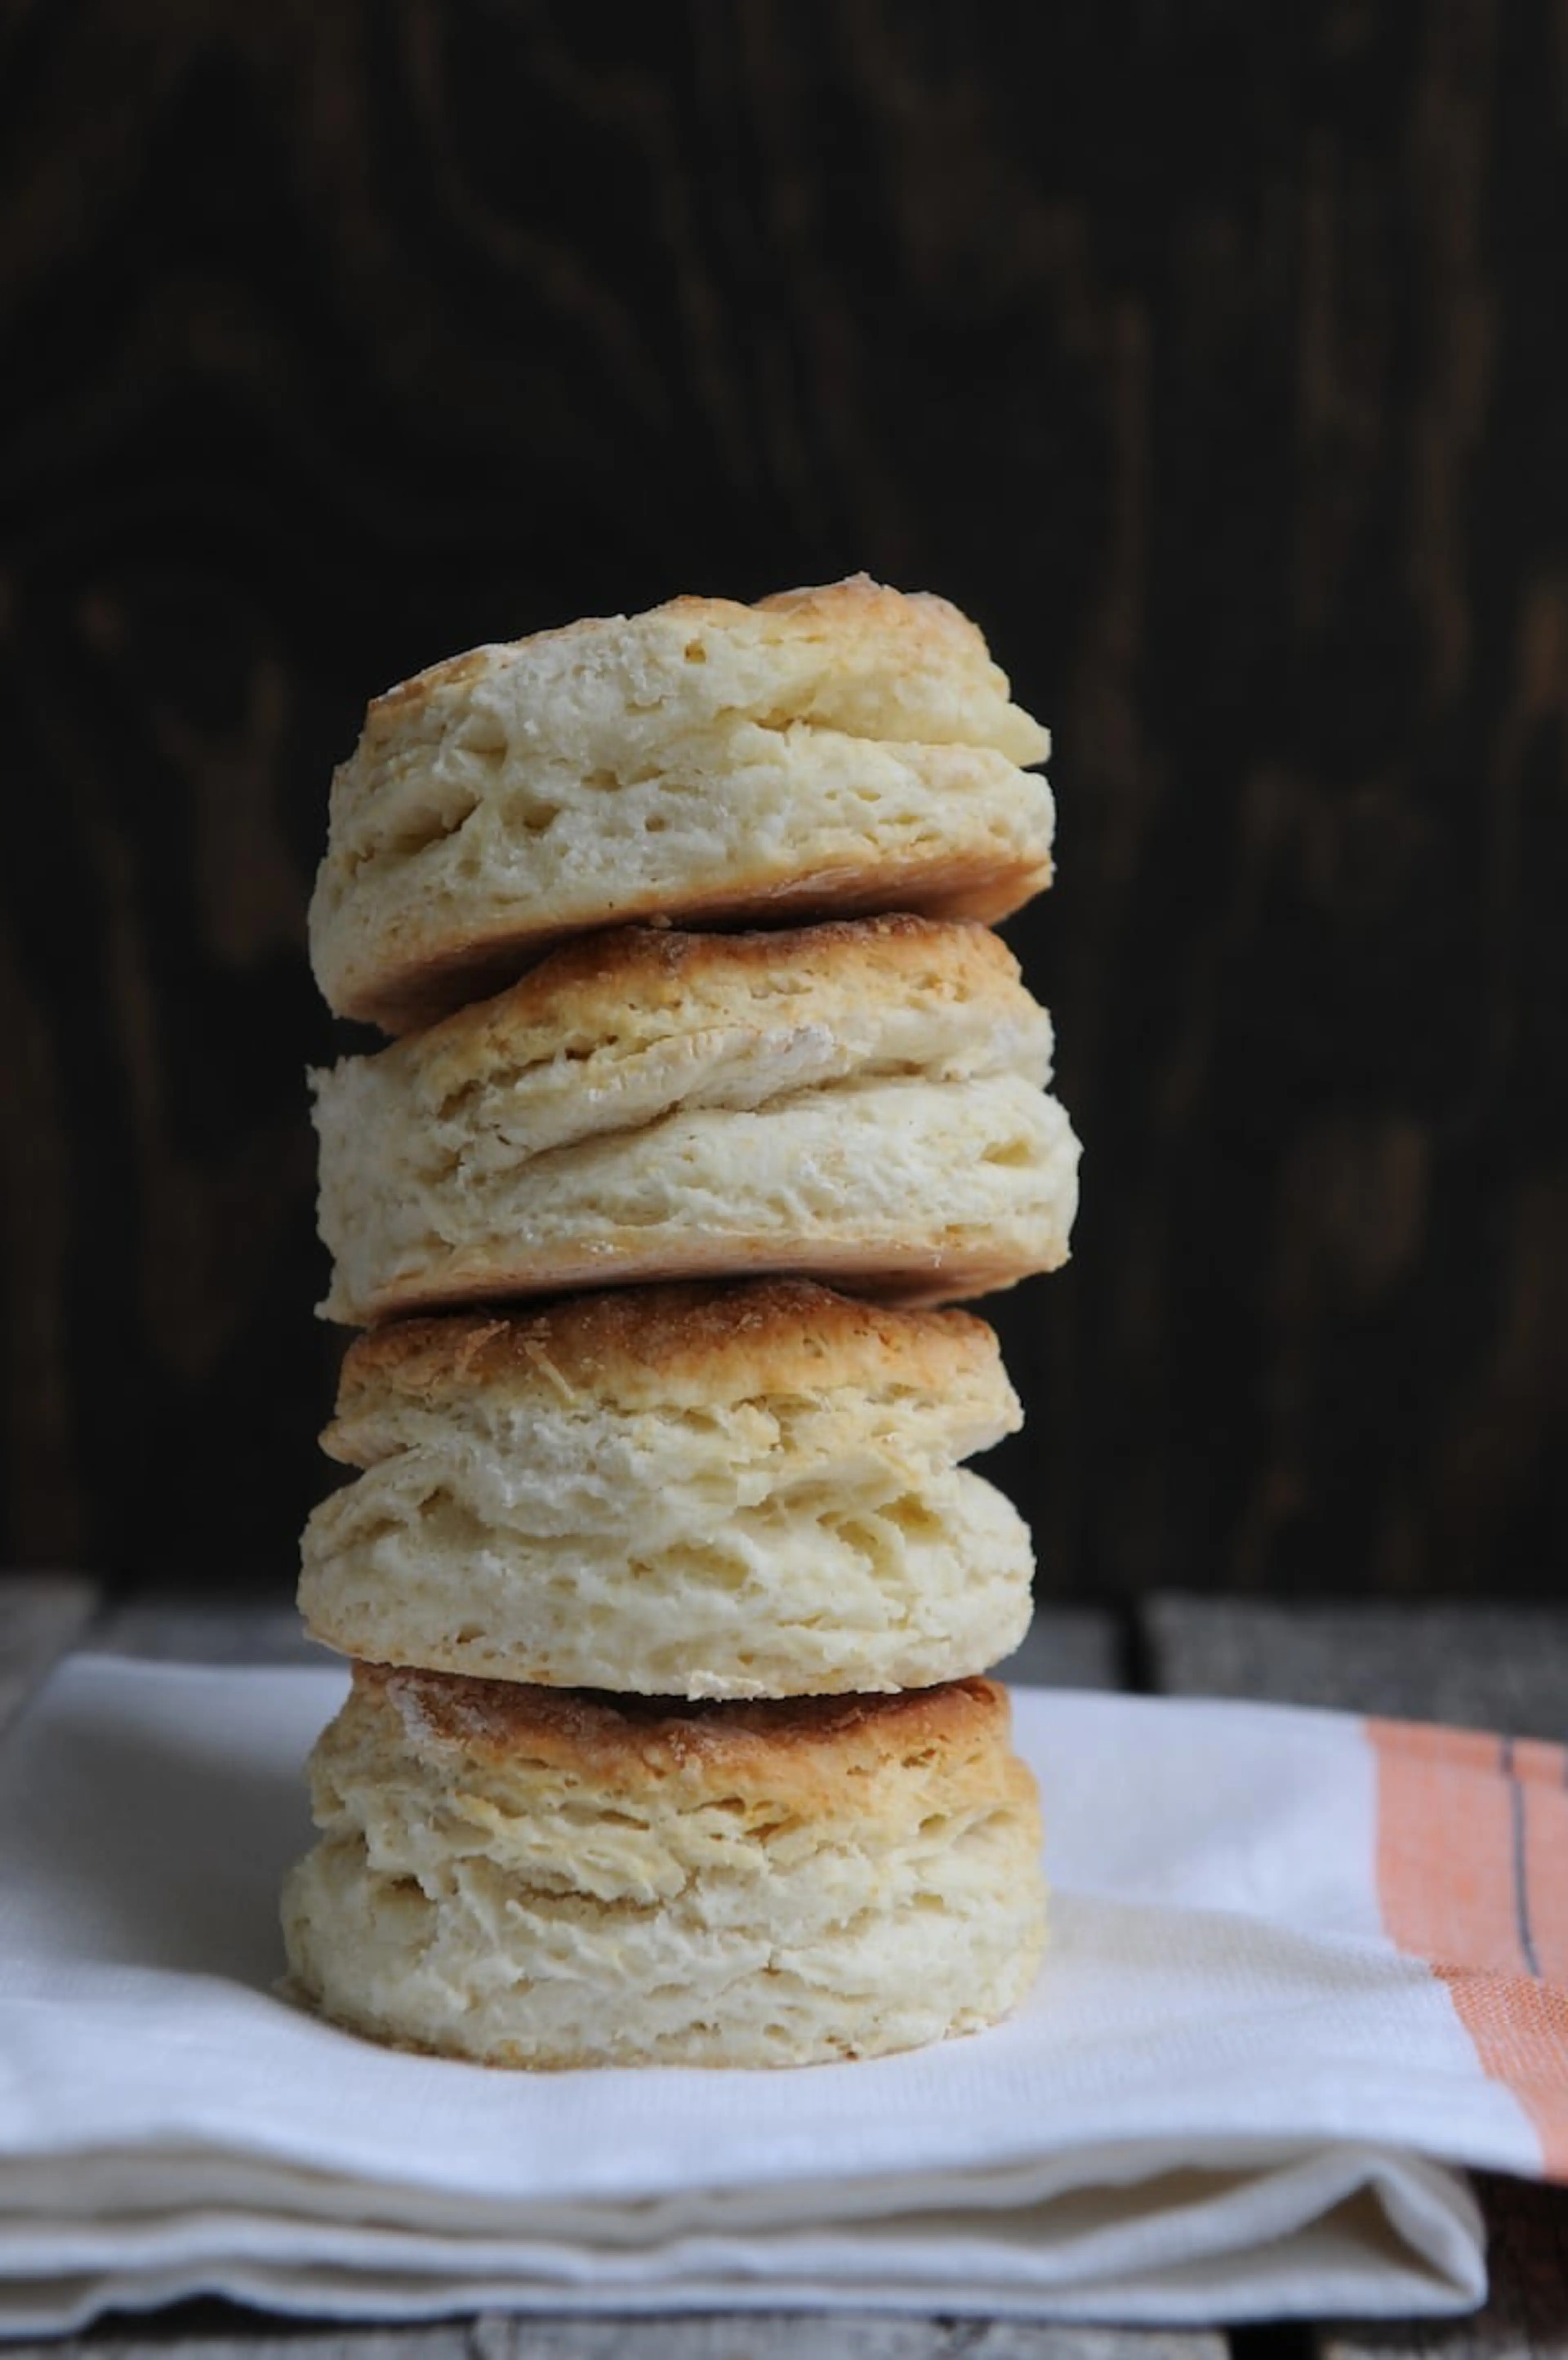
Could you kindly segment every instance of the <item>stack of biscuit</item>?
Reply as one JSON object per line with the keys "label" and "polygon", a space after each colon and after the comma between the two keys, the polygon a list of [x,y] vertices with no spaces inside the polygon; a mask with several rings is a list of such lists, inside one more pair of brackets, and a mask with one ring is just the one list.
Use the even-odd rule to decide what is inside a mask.
{"label": "stack of biscuit", "polygon": [[745,606],[694,598],[459,657],[380,698],[333,786],[329,847],[311,911],[313,965],[330,1006],[396,1037],[315,1077],[329,1317],[355,1328],[325,1449],[357,1471],[307,1526],[299,1602],[311,1634],[354,1658],[352,1692],[310,1764],[319,1842],[289,1877],[283,1914],[294,1988],[333,2021],[383,2040],[502,2065],[801,2063],[896,2049],[995,2022],[1031,1984],[1045,1938],[1038,1797],[1010,1743],[1006,1690],[982,1676],[1024,1635],[1033,1566],[1023,1521],[964,1461],[1019,1424],[992,1331],[954,1304],[1062,1263],[1076,1204],[1077,1142],[1048,1084],[1051,1031],[992,926],[1049,881],[1052,822],[1042,730],[1015,705],[976,629],[946,603],[856,580]]}

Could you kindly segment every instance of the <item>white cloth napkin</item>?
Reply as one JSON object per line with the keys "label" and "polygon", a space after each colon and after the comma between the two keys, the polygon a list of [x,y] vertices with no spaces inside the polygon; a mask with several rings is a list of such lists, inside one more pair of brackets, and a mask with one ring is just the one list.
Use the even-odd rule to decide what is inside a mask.
{"label": "white cloth napkin", "polygon": [[59,1670],[0,1754],[0,2333],[44,2332],[204,2290],[317,2316],[411,2318],[480,2307],[641,2309],[838,2306],[1179,2322],[1303,2313],[1420,2313],[1473,2307],[1486,2286],[1478,2213],[1456,2162],[1538,2173],[1551,2162],[1540,2116],[1488,2069],[1445,1981],[1388,1930],[1385,1749],[1353,1718],[1277,1709],[1016,1690],[1016,1733],[1045,1797],[1053,1946],[1030,2002],[996,2031],[896,2059],[797,2070],[506,2073],[385,2051],[318,2023],[278,1998],[278,1883],[310,1837],[300,1765],[345,1685],[337,1670],[207,1670],[79,1656]]}

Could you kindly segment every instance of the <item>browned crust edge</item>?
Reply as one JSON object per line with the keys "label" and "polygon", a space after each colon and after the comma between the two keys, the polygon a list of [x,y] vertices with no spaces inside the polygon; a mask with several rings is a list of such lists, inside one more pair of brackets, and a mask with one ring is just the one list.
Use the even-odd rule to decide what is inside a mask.
{"label": "browned crust edge", "polygon": [[376,1288],[367,1299],[328,1314],[346,1325],[367,1328],[403,1316],[675,1279],[806,1276],[832,1280],[845,1292],[909,1310],[935,1310],[974,1300],[1063,1266],[1069,1258],[1067,1244],[1005,1251],[987,1240],[935,1248],[927,1240],[866,1245],[866,1240],[697,1236],[653,1240],[645,1231],[600,1232],[581,1243],[532,1251],[514,1262],[494,1253],[481,1266],[452,1257],[444,1266]]}
{"label": "browned crust edge", "polygon": [[[650,927],[655,922],[746,929],[776,942],[808,920],[823,925],[908,917],[918,922],[992,927],[1012,915],[1051,883],[1051,858],[999,861],[943,853],[923,861],[879,861],[857,868],[806,869],[786,880],[688,889],[673,886],[526,924],[502,912],[487,922],[439,929],[439,941],[409,928],[401,945],[380,945],[374,967],[347,964],[333,978],[333,1008],[346,1018],[373,1024],[396,1038],[427,1029],[476,1000],[492,997],[539,971],[539,963],[561,948],[626,927]],[[702,939],[735,939],[721,932]]]}
{"label": "browned crust edge", "polygon": [[469,1758],[502,1765],[513,1762],[614,1779],[671,1776],[688,1769],[767,1772],[771,1767],[822,1777],[992,1751],[1006,1752],[1010,1735],[1010,1701],[1005,1685],[980,1677],[886,1695],[844,1695],[694,1702],[521,1683],[356,1662],[352,1674],[354,1698],[399,1710],[416,1745],[425,1734],[436,1745],[459,1747]]}
{"label": "browned crust edge", "polygon": [[996,1335],[981,1319],[963,1311],[912,1311],[847,1296],[806,1277],[661,1284],[566,1296],[534,1309],[508,1314],[463,1312],[387,1323],[355,1338],[343,1359],[338,1398],[339,1415],[349,1419],[389,1395],[428,1399],[494,1385],[547,1392],[689,1391],[706,1399],[881,1382],[940,1391],[964,1376],[1001,1368]]}

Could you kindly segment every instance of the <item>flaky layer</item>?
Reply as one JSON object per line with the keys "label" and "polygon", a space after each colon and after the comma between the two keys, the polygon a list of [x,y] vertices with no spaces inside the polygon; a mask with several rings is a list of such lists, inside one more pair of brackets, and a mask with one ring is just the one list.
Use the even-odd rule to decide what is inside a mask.
{"label": "flaky layer", "polygon": [[566,934],[656,915],[702,922],[908,908],[995,922],[1049,882],[1053,810],[1048,786],[1023,768],[1047,754],[1048,735],[1015,705],[975,628],[942,600],[890,591],[861,579],[746,606],[685,598],[637,617],[596,619],[439,664],[372,705],[359,746],[333,780],[329,845],[310,913],[313,966],[332,1008],[400,1032],[492,987],[543,945]]}
{"label": "flaky layer", "polygon": [[990,1330],[963,1313],[908,1314],[852,1303],[809,1284],[648,1290],[581,1299],[516,1320],[456,1317],[378,1329],[352,1347],[328,1448],[368,1470],[314,1512],[304,1537],[299,1603],[313,1635],[357,1657],[538,1683],[693,1697],[779,1696],[925,1686],[982,1671],[1017,1645],[1029,1623],[1032,1560],[1027,1528],[1005,1498],[958,1463],[1017,1427],[1019,1413]]}
{"label": "flaky layer", "polygon": [[507,2065],[800,2063],[878,2052],[976,2028],[1015,2005],[1034,1976],[1044,1934],[1038,1806],[1029,1775],[1010,1751],[1003,1693],[980,1681],[886,1702],[624,1710],[596,1700],[362,1668],[350,1699],[311,1757],[312,1798],[321,1841],[289,1880],[283,1910],[290,1968],[300,1993],[332,2016],[374,2037]]}
{"label": "flaky layer", "polygon": [[634,931],[561,955],[512,990],[372,1057],[349,1059],[315,1078],[321,1152],[320,1228],[336,1262],[326,1314],[359,1325],[396,1311],[644,1278],[786,1271],[834,1277],[914,1301],[961,1298],[1062,1262],[1076,1203],[1077,1145],[1061,1107],[1042,1092],[1051,1049],[1049,1020],[1024,989],[1009,953],[983,929],[900,918],[764,936],[683,937]]}

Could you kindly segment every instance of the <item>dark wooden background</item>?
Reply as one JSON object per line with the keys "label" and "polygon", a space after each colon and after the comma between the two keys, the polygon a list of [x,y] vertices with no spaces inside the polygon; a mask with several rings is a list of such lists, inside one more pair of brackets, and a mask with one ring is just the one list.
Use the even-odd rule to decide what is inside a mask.
{"label": "dark wooden background", "polygon": [[1057,741],[1061,884],[1012,932],[1060,1030],[1062,1087],[1088,1145],[1075,1264],[996,1307],[1031,1425],[995,1464],[1034,1518],[1046,1593],[1116,1595],[1156,1584],[1299,1592],[1540,1592],[1562,1582],[1568,1479],[1568,4],[1555,0],[1270,5],[1168,0],[702,0],[645,7],[435,0],[10,0],[0,7],[0,707],[6,818],[0,911],[7,1560],[83,1563],[123,1582],[289,1590],[337,1347],[310,1311],[322,1286],[301,1068],[333,1046],[304,967],[303,916],[330,775],[370,694],[442,652],[691,588],[744,595],[860,568],[965,605]]}

